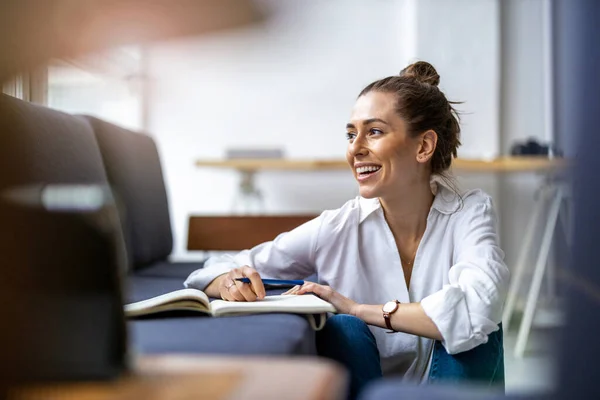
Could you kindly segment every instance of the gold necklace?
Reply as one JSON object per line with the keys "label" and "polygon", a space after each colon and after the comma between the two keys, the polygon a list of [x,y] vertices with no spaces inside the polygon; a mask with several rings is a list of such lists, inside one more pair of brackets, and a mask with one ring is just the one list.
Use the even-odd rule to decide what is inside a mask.
{"label": "gold necklace", "polygon": [[418,245],[417,248],[414,253],[411,261],[405,263],[400,254],[400,256],[402,264],[404,264],[408,266],[411,266],[413,263],[415,259],[417,250],[418,250]]}

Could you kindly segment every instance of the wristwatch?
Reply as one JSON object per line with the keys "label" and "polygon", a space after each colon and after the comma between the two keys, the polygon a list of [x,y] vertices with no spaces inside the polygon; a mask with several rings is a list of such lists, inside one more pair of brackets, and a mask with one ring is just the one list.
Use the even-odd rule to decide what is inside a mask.
{"label": "wristwatch", "polygon": [[397,300],[393,300],[395,301],[390,301],[384,304],[382,308],[384,320],[387,327],[387,328],[391,331],[387,333],[393,333],[395,332],[391,324],[390,318],[393,313],[397,311],[399,304],[402,304]]}

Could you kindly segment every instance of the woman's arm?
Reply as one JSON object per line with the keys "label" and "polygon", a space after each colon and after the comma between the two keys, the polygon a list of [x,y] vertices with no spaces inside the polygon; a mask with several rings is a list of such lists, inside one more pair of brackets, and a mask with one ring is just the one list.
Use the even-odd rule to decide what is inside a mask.
{"label": "woman's arm", "polygon": [[[399,304],[398,308],[390,317],[390,321],[392,326],[395,331],[408,333],[441,341],[443,339],[441,334],[434,322],[427,315],[419,303],[408,303],[404,304]],[[370,305],[358,304],[351,313],[366,322],[367,324],[383,328],[387,328],[383,315],[382,309],[383,305]]]}
{"label": "woman's arm", "polygon": [[[298,286],[289,290],[287,294],[300,294],[312,293],[329,302],[334,305],[338,313],[353,315],[361,319],[370,325],[387,328],[383,316],[382,305],[373,305],[359,304],[352,300],[342,295],[328,286],[307,282],[302,287]],[[433,339],[442,340],[442,336],[434,322],[427,315],[419,303],[407,303],[405,304],[400,304],[397,310],[390,317],[391,324],[395,331],[408,333]]]}
{"label": "woman's arm", "polygon": [[[508,284],[509,272],[503,261],[503,253],[498,246],[494,211],[488,198],[485,203],[477,204],[465,210],[455,234],[455,251],[457,255],[455,264],[449,269],[449,284],[417,303],[400,304],[397,310],[391,315],[390,320],[393,328],[398,331],[440,340],[450,354],[467,351],[487,341],[487,336],[498,328]],[[371,325],[382,327],[386,327],[383,317],[382,305],[369,305],[359,304],[343,296],[328,286],[306,283],[305,285],[292,289],[290,293],[302,294],[312,292],[333,304],[340,313],[355,315]]]}
{"label": "woman's arm", "polygon": [[496,226],[496,216],[489,196],[483,202],[475,204],[464,210],[454,235],[455,245],[455,261],[448,273],[449,283],[440,290],[421,300],[420,304],[426,314],[436,325],[442,336],[442,343],[450,355],[466,351],[486,342],[488,335],[497,330],[502,314],[502,310],[508,286],[510,273],[504,262],[504,254],[499,247]]}
{"label": "woman's arm", "polygon": [[[318,236],[322,220],[322,215],[299,226],[290,232],[282,233],[272,241],[260,244],[251,249],[242,251],[233,256],[229,255],[214,257],[207,260],[204,267],[193,272],[185,281],[184,285],[202,290],[210,296],[223,298],[225,293],[228,300],[249,301],[255,300],[257,292],[264,292],[264,288],[255,287],[254,280],[252,284],[242,284],[233,280],[237,277],[246,277],[259,279],[263,277],[286,279],[294,279],[303,278],[315,273],[314,255]],[[230,291],[234,292],[234,296],[229,296]],[[225,291],[225,286],[232,289]],[[241,296],[237,294],[245,294],[249,296]],[[231,286],[233,282],[236,286]]]}

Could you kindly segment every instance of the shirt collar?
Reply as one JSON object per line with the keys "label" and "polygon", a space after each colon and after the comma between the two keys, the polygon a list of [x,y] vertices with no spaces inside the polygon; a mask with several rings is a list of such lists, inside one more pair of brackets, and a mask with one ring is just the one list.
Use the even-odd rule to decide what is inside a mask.
{"label": "shirt collar", "polygon": [[[457,188],[451,188],[447,182],[440,177],[436,176],[432,176],[430,184],[431,184],[432,192],[435,196],[432,206],[433,209],[443,214],[449,215],[458,211],[462,204],[462,199],[458,192]],[[381,208],[381,204],[378,198],[370,199],[359,197],[360,211],[360,216],[359,220],[361,224],[370,214]]]}

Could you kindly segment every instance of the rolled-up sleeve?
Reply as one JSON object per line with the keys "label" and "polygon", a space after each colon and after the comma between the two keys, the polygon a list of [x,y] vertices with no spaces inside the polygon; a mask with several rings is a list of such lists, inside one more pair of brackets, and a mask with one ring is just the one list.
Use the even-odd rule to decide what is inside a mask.
{"label": "rolled-up sleeve", "polygon": [[302,279],[315,273],[315,266],[314,257],[322,219],[322,215],[303,224],[293,230],[280,234],[272,241],[260,244],[251,249],[244,250],[235,255],[227,255],[212,257],[207,260],[204,267],[191,273],[184,283],[185,287],[203,290],[218,276],[245,265],[255,268],[263,278],[294,279]]}
{"label": "rolled-up sleeve", "polygon": [[487,342],[489,334],[497,330],[501,317],[509,279],[509,271],[504,262],[504,254],[498,245],[498,237],[496,227],[496,217],[490,198],[465,210],[454,234],[455,246],[455,261],[448,274],[449,283],[441,290],[430,295],[422,300],[421,304],[425,312],[433,321],[443,337],[442,343],[450,355],[466,351]]}

